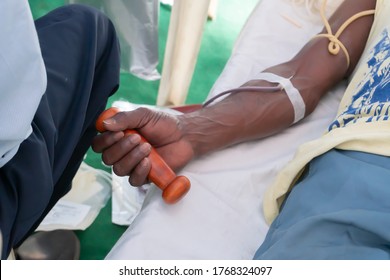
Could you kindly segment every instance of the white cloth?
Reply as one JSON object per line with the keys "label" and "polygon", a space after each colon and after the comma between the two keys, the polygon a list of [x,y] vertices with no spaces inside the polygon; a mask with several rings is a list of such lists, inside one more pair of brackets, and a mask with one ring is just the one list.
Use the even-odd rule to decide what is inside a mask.
{"label": "white cloth", "polygon": [[[108,259],[251,259],[263,240],[268,229],[262,210],[262,205],[264,192],[282,168],[293,156],[298,146],[321,135],[331,120],[335,117],[340,100],[346,85],[342,84],[322,99],[314,112],[308,117],[295,125],[276,135],[262,140],[240,144],[193,161],[181,173],[189,178],[192,184],[191,189],[185,198],[175,205],[165,205],[161,198],[161,192],[156,188],[151,188],[147,195],[141,211],[108,255]],[[222,91],[237,87],[251,79],[256,79],[259,72],[272,65],[288,60],[315,34],[321,30],[322,24],[313,22],[302,16],[306,11],[304,7],[295,9],[287,0],[263,0],[255,9],[245,25],[237,41],[232,55],[210,94],[210,98]],[[285,19],[287,15],[301,24],[301,29]]]}
{"label": "white cloth", "polygon": [[128,71],[139,78],[146,80],[157,80],[162,77],[158,72],[157,67],[159,62],[158,47],[158,28],[159,0],[116,0],[112,1],[102,0],[66,0],[66,2],[71,4],[78,3],[93,6],[101,10],[109,17],[114,24],[121,48],[121,69]]}
{"label": "white cloth", "polygon": [[31,123],[46,87],[46,73],[34,24],[30,9],[27,0],[2,0],[0,3],[0,63],[0,167],[7,163],[16,153],[19,147],[20,143],[30,135],[32,131]]}

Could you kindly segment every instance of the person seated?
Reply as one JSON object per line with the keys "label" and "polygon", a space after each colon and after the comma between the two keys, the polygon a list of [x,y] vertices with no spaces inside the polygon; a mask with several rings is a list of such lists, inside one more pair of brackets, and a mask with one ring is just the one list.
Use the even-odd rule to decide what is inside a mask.
{"label": "person seated", "polygon": [[[112,167],[117,176],[129,176],[130,185],[140,186],[146,183],[151,166],[150,155],[152,145],[172,169],[178,171],[195,159],[240,143],[264,139],[280,132],[310,115],[329,90],[344,79],[351,79],[340,105],[337,117],[323,136],[300,147],[294,158],[281,172],[266,194],[264,202],[265,217],[271,225],[265,240],[253,257],[259,259],[388,259],[390,255],[389,247],[390,235],[385,229],[390,226],[388,216],[390,211],[388,182],[389,178],[390,156],[389,118],[390,96],[387,89],[389,76],[389,19],[390,7],[382,0],[345,0],[326,23],[320,34],[311,40],[290,60],[263,70],[256,80],[249,81],[219,102],[207,104],[197,111],[180,115],[172,115],[142,108],[133,111],[121,112],[103,122],[105,132],[95,137],[92,146],[95,151],[101,153],[104,162]],[[122,132],[127,129],[136,129],[149,143],[143,142],[138,134],[126,135]]]}
{"label": "person seated", "polygon": [[0,228],[2,239],[1,259],[7,259],[13,249],[18,247],[37,227],[56,202],[70,190],[72,180],[96,134],[95,122],[100,113],[105,109],[108,97],[117,90],[119,83],[119,46],[114,28],[110,20],[97,10],[79,5],[72,5],[61,7],[34,21],[27,1],[3,0],[1,4],[0,15],[1,35],[3,39],[0,43],[1,54],[0,65],[1,81],[0,142]]}

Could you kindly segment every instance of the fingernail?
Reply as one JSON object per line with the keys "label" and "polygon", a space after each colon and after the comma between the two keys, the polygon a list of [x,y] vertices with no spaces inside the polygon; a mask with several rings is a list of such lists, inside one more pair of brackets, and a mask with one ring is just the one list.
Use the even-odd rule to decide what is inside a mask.
{"label": "fingernail", "polygon": [[130,141],[132,144],[136,144],[140,143],[141,139],[140,135],[136,134],[132,134],[131,136],[130,134]]}
{"label": "fingernail", "polygon": [[148,143],[143,143],[140,147],[141,151],[145,153],[149,153],[151,150],[151,145]]}
{"label": "fingernail", "polygon": [[144,168],[148,166],[149,162],[149,159],[148,158],[144,158],[141,162],[142,163],[140,163],[143,168],[144,166]]}
{"label": "fingernail", "polygon": [[107,119],[102,122],[106,125],[111,125],[116,123],[116,121],[114,119],[110,118],[111,119]]}
{"label": "fingernail", "polygon": [[118,141],[123,138],[124,134],[121,130],[120,132],[115,133],[114,136],[114,140]]}

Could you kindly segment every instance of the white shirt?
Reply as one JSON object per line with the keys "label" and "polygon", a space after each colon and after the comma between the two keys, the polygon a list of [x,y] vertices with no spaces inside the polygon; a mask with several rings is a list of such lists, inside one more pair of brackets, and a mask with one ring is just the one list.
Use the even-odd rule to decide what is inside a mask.
{"label": "white shirt", "polygon": [[0,3],[0,117],[0,167],[7,163],[16,153],[22,141],[28,137],[32,131],[31,123],[37,109],[42,96],[45,91],[47,81],[45,67],[43,61],[35,27],[29,5],[27,0],[1,0]]}

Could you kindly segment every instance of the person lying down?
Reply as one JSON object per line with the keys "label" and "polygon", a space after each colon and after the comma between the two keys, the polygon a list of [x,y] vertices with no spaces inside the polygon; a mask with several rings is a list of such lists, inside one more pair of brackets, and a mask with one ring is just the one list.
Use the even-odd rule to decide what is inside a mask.
{"label": "person lying down", "polygon": [[[152,163],[148,157],[152,145],[172,169],[187,176],[192,182],[191,191],[175,205],[164,205],[159,190],[153,189],[148,195],[141,212],[109,254],[107,259],[302,259],[390,259],[390,222],[389,218],[390,207],[388,182],[390,178],[390,129],[389,52],[390,4],[383,0],[344,0],[329,18],[325,15],[329,7],[326,1],[263,1],[250,18],[261,15],[278,3],[282,11],[307,8],[322,19],[323,28],[305,33],[307,44],[290,43],[292,48],[283,62],[275,58],[274,63],[254,70],[239,90],[215,100],[197,111],[179,115],[164,113],[144,108],[117,114],[104,122],[105,132],[94,138],[93,149],[101,153],[105,163],[113,166],[113,171],[119,176],[128,176],[132,186],[140,186],[146,183]],[[137,129],[150,143],[141,143],[139,135],[124,136],[123,129]],[[261,42],[273,46],[291,42],[285,37],[285,41]],[[303,31],[296,31],[296,38],[301,38]],[[250,67],[262,65],[255,61]],[[347,88],[339,86],[348,82]]]}

